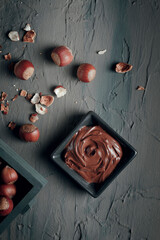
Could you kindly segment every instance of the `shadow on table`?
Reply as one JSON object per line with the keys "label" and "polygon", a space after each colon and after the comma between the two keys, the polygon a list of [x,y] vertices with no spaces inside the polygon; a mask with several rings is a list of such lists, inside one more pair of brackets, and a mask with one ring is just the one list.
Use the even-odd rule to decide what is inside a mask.
{"label": "shadow on table", "polygon": [[40,50],[41,53],[44,53],[41,55],[46,61],[47,59],[47,62],[53,63],[53,61],[51,57],[52,50],[58,46],[59,45],[55,45],[53,44],[52,46],[46,47]]}
{"label": "shadow on table", "polygon": [[44,147],[39,153],[40,154],[40,158],[43,159],[48,160],[47,163],[48,166],[51,170],[53,167],[54,173],[55,176],[57,173],[57,179],[59,174],[61,177],[62,175],[64,184],[69,184],[71,188],[77,189],[77,185],[80,191],[85,194],[85,191],[75,182],[74,182],[72,178],[68,176],[68,174],[64,172],[61,168],[54,163],[53,162],[51,158],[51,154],[56,148],[68,135],[78,123],[84,115],[85,114],[80,113],[76,113],[72,115],[66,120],[65,118],[61,123],[61,126],[58,131],[54,134],[54,137],[47,142]]}
{"label": "shadow on table", "polygon": [[66,118],[61,122],[61,126],[60,126],[58,131],[55,133],[53,138],[51,139],[49,139],[49,141],[46,145],[42,150],[41,154],[48,155],[50,156],[51,154],[55,149],[63,140],[73,129],[78,123],[84,115],[85,113],[84,114],[80,113],[76,113],[72,115],[67,119]]}

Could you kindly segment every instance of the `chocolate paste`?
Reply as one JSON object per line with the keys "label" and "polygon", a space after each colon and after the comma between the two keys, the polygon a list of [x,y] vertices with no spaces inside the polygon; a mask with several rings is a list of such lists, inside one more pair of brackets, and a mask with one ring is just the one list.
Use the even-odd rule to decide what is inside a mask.
{"label": "chocolate paste", "polygon": [[90,127],[84,126],[77,132],[75,134],[65,148],[65,153],[64,157],[65,159],[65,163],[83,177],[87,182],[92,183],[99,183],[104,181],[111,173],[119,162],[122,156],[122,149],[119,143],[99,126]]}

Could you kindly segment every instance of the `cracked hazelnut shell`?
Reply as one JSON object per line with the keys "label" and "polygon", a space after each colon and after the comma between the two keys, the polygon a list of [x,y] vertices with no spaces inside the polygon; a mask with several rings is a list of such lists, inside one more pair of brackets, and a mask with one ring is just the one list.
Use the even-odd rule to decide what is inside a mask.
{"label": "cracked hazelnut shell", "polygon": [[41,96],[40,101],[41,104],[47,106],[47,107],[51,106],[54,100],[54,97],[50,95],[45,95],[47,96]]}
{"label": "cracked hazelnut shell", "polygon": [[127,63],[121,62],[119,63],[117,63],[115,69],[116,72],[119,73],[124,73],[128,72],[132,70],[133,66]]}

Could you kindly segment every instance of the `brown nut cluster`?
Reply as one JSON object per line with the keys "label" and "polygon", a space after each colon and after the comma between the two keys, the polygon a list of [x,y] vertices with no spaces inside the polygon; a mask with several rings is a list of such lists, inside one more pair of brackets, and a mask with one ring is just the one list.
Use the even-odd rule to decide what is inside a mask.
{"label": "brown nut cluster", "polygon": [[18,173],[11,167],[7,165],[1,159],[1,165],[0,163],[1,168],[0,175],[0,216],[3,217],[7,216],[13,209],[14,205],[12,198],[14,199],[15,194],[16,196],[17,190],[15,183],[18,179]]}

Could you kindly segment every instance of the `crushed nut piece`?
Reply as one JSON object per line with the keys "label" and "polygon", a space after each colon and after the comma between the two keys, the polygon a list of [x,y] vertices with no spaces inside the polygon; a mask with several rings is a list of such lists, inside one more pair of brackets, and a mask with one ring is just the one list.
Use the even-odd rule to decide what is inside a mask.
{"label": "crushed nut piece", "polygon": [[11,61],[11,54],[9,53],[5,55],[4,54],[4,59],[9,61],[10,59]]}
{"label": "crushed nut piece", "polygon": [[9,129],[14,130],[16,126],[16,123],[15,123],[11,121],[10,123],[9,121],[8,128],[11,128]]}
{"label": "crushed nut piece", "polygon": [[97,52],[97,54],[102,55],[105,53],[106,53],[106,49],[102,50],[101,50]]}
{"label": "crushed nut piece", "polygon": [[32,97],[31,102],[32,104],[36,104],[40,102],[40,98],[39,93],[34,93],[36,94]]}
{"label": "crushed nut piece", "polygon": [[27,91],[25,90],[21,90],[20,92],[20,96],[26,97],[27,95]]}
{"label": "crushed nut piece", "polygon": [[8,37],[13,41],[19,41],[20,40],[19,35],[17,31],[11,31],[10,33],[9,31]]}
{"label": "crushed nut piece", "polygon": [[29,30],[31,31],[27,31],[23,37],[23,42],[30,42],[34,43],[34,41],[36,34],[34,30]]}
{"label": "crushed nut piece", "polygon": [[5,105],[2,103],[1,102],[1,106],[0,110],[3,112],[5,108]]}
{"label": "crushed nut piece", "polygon": [[63,97],[67,92],[66,88],[64,88],[64,87],[60,85],[58,86],[54,89],[54,92],[58,98]]}
{"label": "crushed nut piece", "polygon": [[31,29],[30,23],[29,25],[28,22],[24,28],[25,31],[30,31]]}
{"label": "crushed nut piece", "polygon": [[0,99],[0,101],[2,101],[6,100],[7,96],[7,93],[3,92],[2,93]]}
{"label": "crushed nut piece", "polygon": [[15,95],[13,99],[12,97],[12,101],[15,101],[18,97],[18,95]]}
{"label": "crushed nut piece", "polygon": [[47,113],[49,111],[47,109],[40,104],[35,104],[35,109],[38,114],[43,115]]}
{"label": "crushed nut piece", "polygon": [[141,86],[139,86],[135,89],[138,90],[145,90],[145,88]]}
{"label": "crushed nut piece", "polygon": [[37,113],[33,113],[32,115],[31,113],[29,120],[33,123],[34,123],[38,120],[39,120],[38,114]]}
{"label": "crushed nut piece", "polygon": [[48,96],[41,96],[40,101],[41,104],[47,106],[48,107],[53,103],[54,99],[54,97],[50,95],[46,95]]}
{"label": "crushed nut piece", "polygon": [[133,67],[132,65],[125,63],[121,62],[117,64],[116,65],[115,71],[118,73],[125,73],[130,71]]}
{"label": "crushed nut piece", "polygon": [[8,114],[9,110],[9,106],[8,105],[6,106],[5,107],[3,111],[3,114],[6,115]]}

